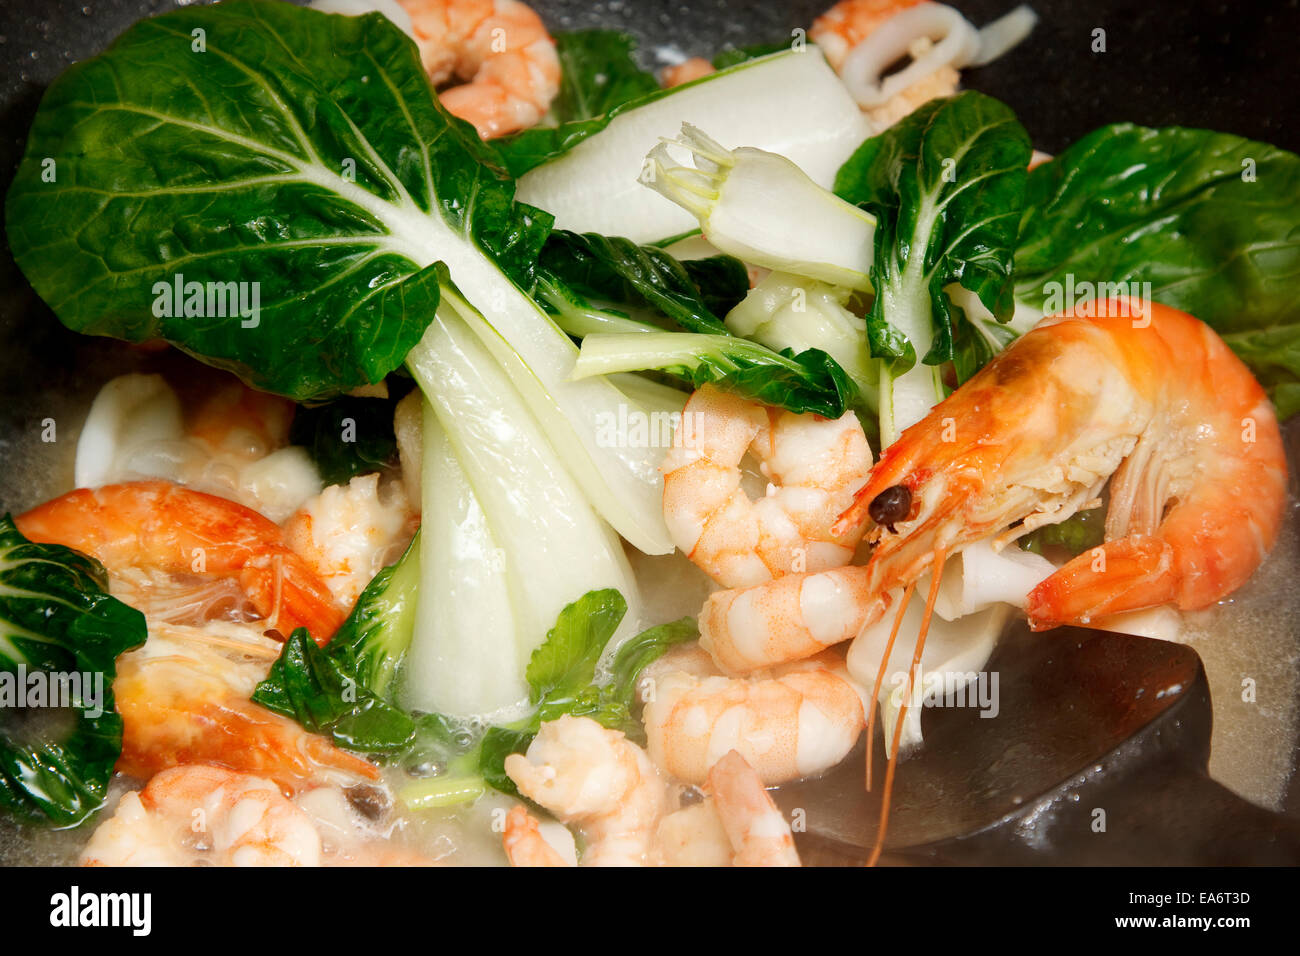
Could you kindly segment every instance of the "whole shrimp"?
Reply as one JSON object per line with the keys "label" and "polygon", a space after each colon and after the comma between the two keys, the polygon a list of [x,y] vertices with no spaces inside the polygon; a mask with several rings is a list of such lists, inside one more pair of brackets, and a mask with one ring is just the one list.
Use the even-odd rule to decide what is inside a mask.
{"label": "whole shrimp", "polygon": [[[903,587],[899,620],[920,574],[931,570],[931,585],[908,680],[914,682],[945,559],[964,544],[989,537],[998,547],[1041,525],[1065,520],[1078,509],[1096,506],[1102,485],[1111,482],[1104,544],[1073,559],[1029,592],[1026,608],[1031,628],[1042,630],[1065,624],[1088,624],[1118,613],[1168,604],[1187,610],[1208,607],[1246,582],[1277,538],[1285,504],[1287,475],[1282,441],[1272,404],[1249,370],[1208,326],[1188,314],[1159,304],[1110,299],[1045,319],[993,360],[887,448],[841,522],[853,528],[868,514],[877,522],[877,543],[867,568],[873,594]],[[876,852],[883,846],[894,764],[891,756]],[[895,757],[907,701],[895,728]],[[888,649],[872,696],[878,695]]]}
{"label": "whole shrimp", "polygon": [[163,481],[142,481],[108,485],[94,490],[76,489],[16,518],[18,529],[32,541],[63,544],[98,558],[111,571],[142,567],[168,574],[235,578],[269,628],[284,634],[305,626],[319,644],[326,644],[345,616],[325,584],[285,542],[280,528],[262,515],[234,502]]}
{"label": "whole shrimp", "polygon": [[553,40],[535,11],[517,0],[397,0],[409,15],[421,59],[434,85],[441,85],[455,77],[469,82],[441,92],[440,100],[449,112],[472,123],[484,140],[501,136],[535,125],[542,119],[559,90],[560,66]]}

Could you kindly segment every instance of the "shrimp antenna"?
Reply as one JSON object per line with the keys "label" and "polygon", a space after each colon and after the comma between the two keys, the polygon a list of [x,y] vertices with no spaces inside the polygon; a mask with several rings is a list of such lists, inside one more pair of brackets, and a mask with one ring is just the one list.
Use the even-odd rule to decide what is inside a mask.
{"label": "shrimp antenna", "polygon": [[866,865],[870,867],[876,864],[882,852],[887,833],[892,791],[901,740],[902,730],[914,685],[916,672],[922,656],[929,625],[937,598],[946,555],[943,551],[936,553],[931,574],[931,583],[908,676],[907,693],[901,702],[894,730],[891,755],[888,762],[881,807],[880,821],[874,846]]}
{"label": "shrimp antenna", "polygon": [[878,709],[879,696],[903,617],[915,589],[915,580],[905,587],[897,610],[892,628],[878,671],[873,687],[866,729],[866,753],[865,788],[869,793],[873,784],[873,758],[874,730]]}

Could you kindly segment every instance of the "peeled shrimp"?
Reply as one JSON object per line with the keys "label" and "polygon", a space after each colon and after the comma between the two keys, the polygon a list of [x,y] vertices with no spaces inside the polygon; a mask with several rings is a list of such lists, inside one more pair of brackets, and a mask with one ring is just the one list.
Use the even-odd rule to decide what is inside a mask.
{"label": "peeled shrimp", "polygon": [[562,822],[579,828],[588,845],[582,863],[594,866],[645,865],[652,860],[654,831],[667,806],[667,783],[643,751],[618,731],[608,730],[590,718],[566,716],[544,723],[525,754],[512,754],[505,759],[504,769],[523,794],[550,811]]}
{"label": "peeled shrimp", "polygon": [[507,814],[503,838],[503,847],[512,865],[516,867],[563,867],[571,865],[542,835],[538,821],[521,805],[517,805]]}
{"label": "peeled shrimp", "polygon": [[278,654],[279,645],[244,626],[212,623],[201,628],[152,623],[146,645],[120,656],[114,688],[116,706],[123,719],[123,745],[116,769],[130,776],[145,778],[185,763],[211,763],[270,779],[286,790],[298,791],[324,781],[354,783],[378,779],[380,773],[371,763],[335,747],[327,738],[306,732],[298,723],[252,703],[249,697]]}
{"label": "peeled shrimp", "polygon": [[737,866],[799,866],[799,860],[789,825],[766,791],[759,776],[737,751],[733,750],[723,756],[710,770],[707,779],[707,788],[717,808],[717,813],[735,851],[733,862]]}
{"label": "peeled shrimp", "polygon": [[829,647],[855,637],[863,626],[879,618],[888,603],[888,596],[871,590],[869,575],[865,567],[851,566],[816,573],[792,574],[754,587],[719,591],[710,595],[699,616],[700,644],[726,674],[740,674],[809,657]]}
{"label": "peeled shrimp", "polygon": [[484,139],[502,136],[535,125],[542,119],[559,89],[560,67],[553,40],[533,9],[515,0],[398,0],[409,14],[422,61],[434,85],[441,85],[454,77],[469,81],[440,93],[441,102],[449,112],[472,123]]}
{"label": "peeled shrimp", "polygon": [[82,866],[218,865],[223,866],[315,866],[321,863],[321,840],[309,816],[282,795],[276,785],[269,780],[208,765],[194,764],[163,771],[154,777],[143,790],[124,794],[113,816],[98,827],[81,855]]}
{"label": "peeled shrimp", "polygon": [[96,490],[77,489],[36,508],[15,519],[19,530],[32,541],[63,544],[98,558],[111,573],[120,568],[147,568],[166,573],[235,578],[268,626],[284,634],[305,626],[319,644],[326,644],[345,616],[326,586],[298,555],[285,545],[281,529],[257,512],[228,500],[162,481],[143,481],[104,486]]}
{"label": "peeled shrimp", "polygon": [[765,784],[772,785],[818,774],[838,764],[852,750],[864,726],[864,708],[860,694],[844,673],[842,662],[832,656],[822,655],[742,679],[701,675],[699,667],[661,668],[651,673],[653,696],[646,703],[643,715],[649,754],[655,765],[674,778],[697,785],[705,783],[710,770],[721,757],[734,749],[751,765]]}
{"label": "peeled shrimp", "polygon": [[[576,748],[559,761],[543,764],[541,772],[551,786],[547,807],[578,826],[589,840],[594,835],[599,842],[584,854],[583,865],[758,866],[799,866],[789,826],[763,787],[761,779],[737,752],[729,752],[709,771],[704,800],[668,814],[668,782],[653,772],[640,748],[586,718],[565,718],[572,723],[549,730],[552,740],[564,738],[566,747]],[[544,838],[538,821],[522,806],[515,806],[506,817],[503,849],[514,866],[545,867],[570,866],[570,862]],[[632,804],[618,816],[616,852],[611,853],[610,808],[618,806],[612,792],[628,781],[626,770],[630,764],[640,765],[634,789],[622,791]],[[520,762],[512,758],[516,771],[507,770],[527,795],[519,778]]]}
{"label": "peeled shrimp", "polygon": [[400,557],[414,532],[415,518],[408,507],[404,491],[397,489],[381,489],[379,474],[355,476],[347,485],[333,485],[305,503],[284,525],[285,544],[299,555],[327,586],[341,606],[351,607],[374,575]]}
{"label": "peeled shrimp", "polygon": [[[709,575],[725,587],[743,587],[761,583],[790,572],[815,571],[847,564],[865,528],[865,522],[832,532],[831,526],[869,474],[872,456],[864,434],[853,412],[833,420],[810,414],[797,416],[705,385],[688,399],[672,446],[660,467],[664,475],[664,516],[674,543]],[[753,502],[742,488],[742,459],[751,451],[770,482],[766,496]]]}
{"label": "peeled shrimp", "polygon": [[113,815],[96,829],[80,858],[83,865],[116,866],[299,866],[424,865],[430,861],[392,841],[391,827],[381,827],[363,817],[343,790],[329,785],[317,786],[289,800],[271,780],[198,762],[164,770],[153,777],[141,791],[124,793]]}

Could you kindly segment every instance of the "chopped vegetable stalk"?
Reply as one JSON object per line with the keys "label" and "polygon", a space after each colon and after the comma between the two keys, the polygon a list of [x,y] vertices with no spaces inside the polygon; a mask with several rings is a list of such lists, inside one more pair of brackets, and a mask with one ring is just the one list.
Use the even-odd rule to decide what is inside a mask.
{"label": "chopped vegetable stalk", "polygon": [[557,282],[543,278],[537,284],[535,293],[552,311],[552,316],[558,327],[567,334],[579,338],[592,334],[610,333],[615,334],[655,332],[663,331],[658,327],[634,320],[623,314],[596,308]]}
{"label": "chopped vegetable stalk", "polygon": [[500,147],[513,173],[535,166],[518,180],[518,199],[554,214],[559,228],[627,237],[637,242],[655,242],[685,233],[696,226],[689,214],[647,191],[638,183],[647,151],[662,138],[676,135],[683,121],[706,126],[723,141],[757,146],[791,158],[817,183],[829,187],[839,166],[869,133],[868,123],[821,52],[811,45],[803,52],[788,51],[749,61],[686,85],[626,103],[600,117],[551,129],[530,130]]}
{"label": "chopped vegetable stalk", "polygon": [[[875,219],[816,184],[801,168],[784,156],[750,147],[729,150],[687,122],[678,141],[661,143],[648,153],[644,183],[696,216],[704,237],[717,249],[752,264],[865,291],[872,287],[870,276]],[[693,154],[694,169],[677,164],[669,150],[670,145],[682,146]]]}
{"label": "chopped vegetable stalk", "polygon": [[[456,716],[500,709],[520,700],[527,694],[518,653],[518,638],[505,573],[505,554],[499,547],[476,495],[430,403],[423,401],[421,440],[422,454],[421,481],[422,518],[421,589],[429,598],[419,603],[416,630],[420,638],[414,642],[403,677],[400,700],[411,709],[436,710]],[[468,670],[460,668],[471,640],[475,659],[482,664]]]}
{"label": "chopped vegetable stalk", "polygon": [[[636,627],[640,617],[635,581],[616,537],[595,513],[533,415],[547,413],[541,401],[516,389],[516,381],[530,382],[524,373],[513,377],[502,366],[526,373],[526,367],[498,340],[495,350],[478,337],[493,332],[484,318],[449,285],[444,287],[438,312],[422,340],[408,356],[408,365],[434,410],[484,516],[492,540],[502,550],[499,573],[504,579],[514,622],[514,647],[506,659],[500,658],[500,640],[484,641],[478,628],[433,629],[416,633],[416,645],[434,642],[435,650],[420,649],[421,660],[442,663],[436,671],[408,678],[405,693],[413,705],[427,711],[480,713],[517,704],[523,696],[522,671],[561,608],[578,596],[603,587],[613,587],[628,595],[635,609],[625,626]],[[435,439],[424,449],[426,476],[446,466],[436,459],[441,444]],[[461,602],[463,598],[445,589],[424,592],[423,603]],[[491,700],[457,688],[494,688]]]}
{"label": "chopped vegetable stalk", "polygon": [[586,337],[572,375],[576,378],[642,370],[658,370],[682,377],[696,387],[709,382],[767,403],[798,412],[811,412],[838,419],[858,398],[857,388],[840,367],[826,353],[813,349],[797,355],[779,353],[758,343],[734,336],[654,331],[643,334],[594,334]]}
{"label": "chopped vegetable stalk", "polygon": [[864,321],[845,307],[852,290],[779,272],[773,272],[752,289],[744,301],[728,313],[725,320],[727,327],[737,335],[752,339],[777,351],[792,350],[795,354],[814,347],[828,353],[857,384],[864,398],[873,403],[879,379],[879,363],[870,356]]}
{"label": "chopped vegetable stalk", "polygon": [[[602,420],[631,412],[644,413],[610,383],[599,379],[581,382],[570,379],[577,349],[546,312],[480,254],[448,262],[460,285],[476,290],[474,296],[456,296],[461,302],[452,309],[473,332],[506,374],[504,381],[525,400],[542,431],[542,440],[555,449],[568,473],[600,515],[635,546],[649,554],[669,553],[672,547],[662,515],[657,450],[624,443],[611,447],[598,442]],[[430,354],[427,341],[412,349],[410,356]],[[407,362],[414,370],[419,363]],[[417,371],[416,380],[425,383]]]}

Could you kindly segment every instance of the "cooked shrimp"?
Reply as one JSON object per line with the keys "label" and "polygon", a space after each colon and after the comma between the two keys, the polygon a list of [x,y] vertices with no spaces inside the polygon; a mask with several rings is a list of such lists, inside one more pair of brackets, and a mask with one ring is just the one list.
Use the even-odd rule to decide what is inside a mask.
{"label": "cooked shrimp", "polygon": [[707,786],[722,824],[735,851],[733,862],[735,866],[800,866],[789,824],[764,788],[763,782],[755,771],[737,751],[733,750],[723,756],[708,773]]}
{"label": "cooked shrimp", "polygon": [[212,452],[249,461],[260,459],[287,445],[295,406],[291,400],[252,389],[237,381],[228,381],[209,392],[189,417],[186,426],[186,434],[207,446]]}
{"label": "cooked shrimp", "polygon": [[309,816],[283,796],[272,781],[214,766],[194,764],[163,771],[151,779],[142,791],[124,794],[114,815],[96,829],[80,858],[83,866],[205,865],[234,866],[315,866],[321,863],[321,840]]}
{"label": "cooked shrimp", "polygon": [[304,626],[321,645],[328,641],[344,617],[327,587],[297,554],[285,545],[280,528],[257,512],[231,501],[159,480],[108,485],[95,490],[77,489],[23,514],[16,521],[19,530],[32,541],[63,544],[94,556],[109,569],[144,567],[167,573],[235,578],[268,625],[283,634]]}
{"label": "cooked shrimp", "polygon": [[821,50],[832,67],[839,72],[852,49],[896,14],[918,4],[922,0],[842,0],[815,19],[809,31],[809,37]]}
{"label": "cooked shrimp", "polygon": [[659,825],[656,837],[660,864],[672,867],[720,867],[732,865],[735,850],[713,799],[706,797],[698,802],[684,807],[665,816]]}
{"label": "cooked shrimp", "polygon": [[[818,45],[833,68],[847,79],[851,68],[850,56],[868,38],[900,14],[918,6],[922,0],[843,0],[816,19],[809,32],[809,38]],[[960,79],[959,71],[947,62],[920,76],[884,101],[862,106],[863,110],[878,130],[890,126],[929,100],[951,95],[957,91]],[[899,53],[904,49],[913,62],[920,61],[934,47],[931,39],[907,29],[900,34]],[[877,65],[882,71],[890,63],[881,63]]]}
{"label": "cooked shrimp", "polygon": [[866,567],[850,566],[815,573],[791,574],[754,587],[716,591],[708,598],[699,616],[700,644],[726,674],[740,674],[812,656],[830,646],[854,638],[862,627],[878,619],[889,602],[887,595],[872,591]]}
{"label": "cooked shrimp", "polygon": [[[847,564],[865,528],[865,522],[832,533],[831,526],[870,472],[871,452],[853,411],[833,420],[811,414],[799,415],[769,407],[705,385],[688,399],[674,441],[663,462],[665,520],[675,544],[703,570],[725,587],[742,587],[762,583],[789,572],[815,571]],[[751,451],[770,481],[765,498],[753,502],[742,488],[742,459]]]}
{"label": "cooked shrimp", "polygon": [[711,74],[716,71],[712,64],[706,59],[699,57],[692,57],[680,63],[664,68],[661,74],[661,83],[664,88],[673,88]]}
{"label": "cooked shrimp", "polygon": [[284,525],[284,541],[324,582],[341,605],[351,607],[376,573],[399,557],[415,531],[415,518],[408,507],[405,492],[399,487],[381,489],[379,474],[356,476],[346,485],[333,485],[305,503]]}
{"label": "cooked shrimp", "polygon": [[564,867],[570,865],[542,836],[538,821],[521,805],[516,805],[507,815],[503,838],[503,847],[512,865],[518,867]]}
{"label": "cooked shrimp", "polygon": [[855,745],[865,723],[862,697],[844,673],[842,662],[830,655],[821,655],[742,679],[700,675],[687,669],[655,673],[652,698],[646,704],[643,717],[651,760],[672,777],[696,785],[705,783],[710,769],[724,754],[735,749],[756,771],[765,784],[772,785],[818,774],[839,763]]}
{"label": "cooked shrimp", "polygon": [[[1276,540],[1285,504],[1286,464],[1273,406],[1248,369],[1208,326],[1186,314],[1159,304],[1112,300],[1089,304],[1040,322],[888,447],[843,521],[852,528],[868,513],[878,522],[878,543],[868,565],[873,592],[912,586],[927,568],[933,580],[912,663],[919,661],[945,557],[968,542],[990,537],[998,547],[1044,524],[1062,521],[1081,508],[1096,506],[1102,485],[1111,480],[1104,544],[1075,558],[1030,591],[1025,610],[1036,631],[1169,603],[1185,610],[1207,607],[1240,587],[1259,565]],[[900,713],[895,733],[894,753],[905,714]]]}
{"label": "cooked shrimp", "polygon": [[484,139],[502,136],[534,125],[542,119],[559,89],[560,67],[553,40],[537,14],[528,6],[515,0],[398,0],[411,17],[413,30],[423,63],[435,86],[454,78],[469,81],[440,93],[441,102],[449,112],[472,123]]}
{"label": "cooked shrimp", "polygon": [[[668,788],[662,778],[648,776],[638,786],[643,796],[635,801],[641,809],[624,815],[619,836],[625,847],[614,854],[586,852],[583,865],[754,866],[799,866],[788,824],[763,787],[761,779],[739,754],[732,750],[709,771],[706,797],[699,802],[665,815]],[[634,753],[639,764],[647,762],[641,749],[618,736],[617,751],[605,749],[589,755],[581,767],[572,760],[550,765],[551,782],[572,789],[579,800],[590,799],[593,789],[608,794],[608,774],[620,775],[619,763]],[[502,844],[512,866],[557,867],[573,865],[543,836],[539,822],[522,806],[515,806],[507,816]],[[577,745],[579,733],[596,734],[589,726],[578,730],[573,726],[556,731]],[[586,835],[593,833],[590,814],[584,824],[577,821]],[[591,723],[587,718],[563,718]],[[601,796],[601,811],[607,805]]]}
{"label": "cooked shrimp", "polygon": [[[845,520],[853,528],[868,511],[890,508],[869,565],[876,590],[907,585],[939,556],[973,540],[992,537],[998,547],[1044,524],[1059,522],[1096,499],[1104,483],[1111,478],[1105,544],[1074,559],[1031,591],[1026,612],[1037,630],[1165,604],[1188,610],[1207,607],[1234,591],[1254,572],[1276,539],[1285,503],[1286,463],[1276,416],[1261,386],[1222,340],[1203,322],[1167,306],[1113,300],[1045,320],[1011,346],[887,449]],[[943,440],[947,421],[955,423],[956,442]]]}
{"label": "cooked shrimp", "polygon": [[123,719],[123,745],[116,769],[130,776],[145,778],[185,763],[210,763],[271,779],[286,790],[295,791],[326,781],[350,783],[379,779],[379,771],[370,763],[335,747],[327,738],[306,732],[298,723],[250,702],[250,695],[278,654],[278,644],[243,626],[213,623],[201,628],[152,623],[146,645],[120,656],[114,688],[116,706]]}
{"label": "cooked shrimp", "polygon": [[582,863],[590,866],[645,865],[652,859],[655,830],[667,807],[667,783],[644,752],[618,731],[608,730],[590,718],[566,716],[544,723],[525,754],[511,754],[503,766],[522,794],[549,810],[562,822],[579,828],[587,844]]}

